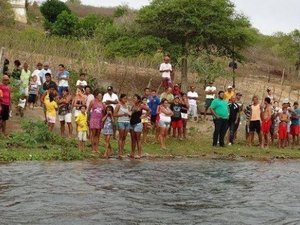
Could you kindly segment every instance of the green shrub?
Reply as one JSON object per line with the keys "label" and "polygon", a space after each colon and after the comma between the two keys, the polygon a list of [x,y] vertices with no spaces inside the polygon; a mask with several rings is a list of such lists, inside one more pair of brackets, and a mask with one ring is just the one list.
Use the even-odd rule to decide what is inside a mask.
{"label": "green shrub", "polygon": [[42,13],[46,20],[50,22],[51,23],[55,23],[55,22],[57,19],[58,15],[59,15],[64,11],[71,12],[69,8],[68,8],[66,4],[58,0],[48,0],[42,4],[40,8],[41,13]]}
{"label": "green shrub", "polygon": [[66,37],[73,37],[73,38],[77,36],[78,32],[79,25],[79,21],[78,17],[73,14],[68,12],[69,11],[64,11],[59,15],[58,16],[56,21],[53,25],[51,32],[53,34]]}
{"label": "green shrub", "polygon": [[14,23],[14,13],[11,6],[8,2],[7,0],[1,0],[0,3],[0,26],[12,26]]}

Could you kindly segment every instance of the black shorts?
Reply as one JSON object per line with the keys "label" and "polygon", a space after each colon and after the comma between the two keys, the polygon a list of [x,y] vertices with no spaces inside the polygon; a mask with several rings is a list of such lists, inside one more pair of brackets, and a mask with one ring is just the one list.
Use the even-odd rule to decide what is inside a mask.
{"label": "black shorts", "polygon": [[2,106],[1,117],[0,115],[1,119],[1,120],[5,121],[9,119],[9,112],[10,114],[9,110],[10,112],[9,107],[8,105],[3,105],[2,103],[1,108]]}
{"label": "black shorts", "polygon": [[212,102],[214,99],[206,99],[205,102],[205,106],[206,110],[210,107]]}
{"label": "black shorts", "polygon": [[152,125],[156,123],[157,115],[151,115],[151,123]]}
{"label": "black shorts", "polygon": [[34,94],[29,94],[28,101],[28,103],[35,103],[36,97],[36,95]]}
{"label": "black shorts", "polygon": [[257,121],[250,121],[249,127],[249,131],[252,132],[257,132],[255,133],[260,134],[261,130],[261,123],[258,119]]}

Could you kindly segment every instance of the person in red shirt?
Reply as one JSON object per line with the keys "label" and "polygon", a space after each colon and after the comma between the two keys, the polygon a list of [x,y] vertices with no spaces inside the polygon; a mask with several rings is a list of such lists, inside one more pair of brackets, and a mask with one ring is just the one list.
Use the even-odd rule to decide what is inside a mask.
{"label": "person in red shirt", "polygon": [[2,96],[0,96],[1,112],[2,127],[2,131],[5,135],[6,133],[6,122],[9,118],[11,103],[11,91],[9,85],[9,81],[10,79],[8,75],[3,75],[2,83],[0,85],[0,91],[2,92]]}
{"label": "person in red shirt", "polygon": [[174,96],[180,96],[181,94],[181,89],[179,85],[177,84],[175,84],[173,88],[172,93]]}

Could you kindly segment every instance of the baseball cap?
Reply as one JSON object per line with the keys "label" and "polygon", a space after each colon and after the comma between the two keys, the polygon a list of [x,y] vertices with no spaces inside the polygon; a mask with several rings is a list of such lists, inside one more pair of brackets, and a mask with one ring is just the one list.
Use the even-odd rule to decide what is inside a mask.
{"label": "baseball cap", "polygon": [[285,98],[282,103],[284,104],[288,104],[289,103],[289,99],[287,98]]}
{"label": "baseball cap", "polygon": [[113,87],[112,86],[108,86],[107,88],[108,92],[109,90],[113,90]]}
{"label": "baseball cap", "polygon": [[230,85],[226,88],[230,89],[234,88]]}

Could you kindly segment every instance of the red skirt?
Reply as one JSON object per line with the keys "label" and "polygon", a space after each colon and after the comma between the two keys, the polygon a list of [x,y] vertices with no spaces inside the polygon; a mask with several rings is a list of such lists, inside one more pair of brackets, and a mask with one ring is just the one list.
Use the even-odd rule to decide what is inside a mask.
{"label": "red skirt", "polygon": [[272,120],[270,119],[266,120],[264,120],[262,121],[262,125],[261,130],[263,134],[268,134],[270,131],[272,124]]}
{"label": "red skirt", "polygon": [[288,129],[287,124],[286,122],[281,122],[279,123],[278,132],[278,138],[281,140],[283,140],[287,138],[288,133],[287,132],[287,127]]}
{"label": "red skirt", "polygon": [[291,128],[290,133],[292,136],[296,136],[300,134],[300,126],[298,125],[291,125]]}

